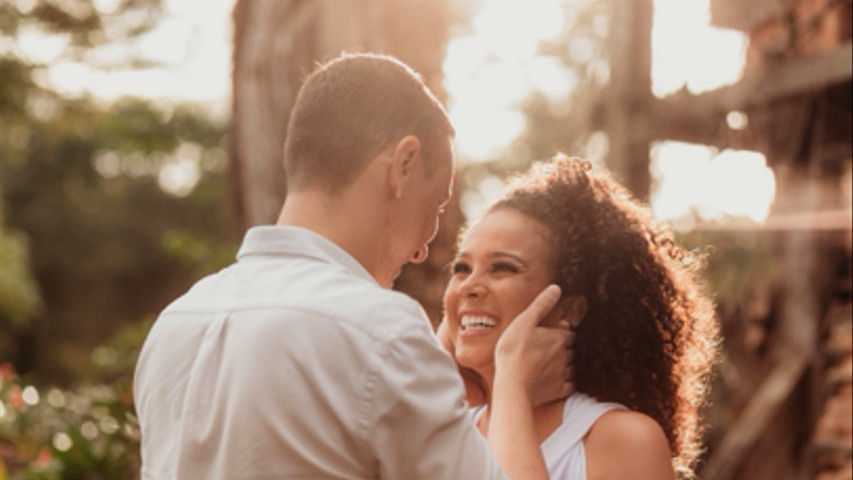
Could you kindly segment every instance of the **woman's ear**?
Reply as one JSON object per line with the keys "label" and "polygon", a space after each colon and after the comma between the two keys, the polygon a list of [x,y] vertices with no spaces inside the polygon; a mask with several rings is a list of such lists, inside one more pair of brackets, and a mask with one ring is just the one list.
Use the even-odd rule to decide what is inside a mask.
{"label": "woman's ear", "polygon": [[572,329],[576,328],[581,322],[585,316],[588,306],[585,296],[578,294],[568,295],[561,300],[561,306],[563,310],[564,316]]}

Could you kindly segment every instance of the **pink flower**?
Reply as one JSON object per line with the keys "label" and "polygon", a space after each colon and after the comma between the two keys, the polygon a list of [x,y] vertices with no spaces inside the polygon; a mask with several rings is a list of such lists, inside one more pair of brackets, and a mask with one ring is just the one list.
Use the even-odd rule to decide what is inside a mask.
{"label": "pink flower", "polygon": [[21,389],[19,385],[13,385],[10,389],[8,395],[8,400],[13,408],[16,410],[22,409],[24,405],[22,397],[22,393]]}
{"label": "pink flower", "polygon": [[47,466],[51,463],[52,457],[49,447],[42,447],[39,452],[37,456],[36,463],[41,466]]}
{"label": "pink flower", "polygon": [[15,369],[13,365],[9,362],[0,363],[0,381],[5,381],[10,379],[15,373]]}

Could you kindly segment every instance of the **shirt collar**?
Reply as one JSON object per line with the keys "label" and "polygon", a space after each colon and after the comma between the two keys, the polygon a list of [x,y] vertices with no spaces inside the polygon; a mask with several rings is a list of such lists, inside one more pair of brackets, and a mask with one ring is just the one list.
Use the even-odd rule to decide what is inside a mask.
{"label": "shirt collar", "polygon": [[307,256],[343,266],[347,270],[356,275],[372,282],[377,283],[371,274],[353,257],[339,246],[323,236],[309,229],[293,226],[258,226],[250,228],[247,232],[237,255],[238,262],[248,256],[285,256],[292,255]]}

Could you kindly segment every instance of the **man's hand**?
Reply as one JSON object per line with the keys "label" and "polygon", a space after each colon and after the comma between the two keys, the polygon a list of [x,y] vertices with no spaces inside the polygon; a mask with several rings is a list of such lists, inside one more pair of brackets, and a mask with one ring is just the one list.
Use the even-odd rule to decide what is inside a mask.
{"label": "man's hand", "polygon": [[568,346],[571,338],[567,322],[563,329],[540,326],[541,321],[553,310],[560,298],[560,288],[553,285],[545,289],[504,331],[496,346],[495,355],[495,375],[491,403],[491,413],[487,436],[488,443],[510,478],[521,480],[546,480],[549,476],[541,452],[533,415],[533,406],[568,396],[573,388],[568,379],[570,355]]}
{"label": "man's hand", "polygon": [[[560,319],[555,321],[553,312],[561,296],[560,288],[554,284],[544,290],[506,329],[496,345],[495,355],[496,375],[503,376],[506,380],[523,387],[527,393],[533,406],[544,404],[570,395],[574,389],[571,369],[573,334],[570,330],[567,321]],[[545,326],[546,320],[552,326]]]}
{"label": "man's hand", "polygon": [[[473,406],[480,405],[487,402],[488,397],[485,382],[479,374],[472,369],[462,366],[457,363],[456,365],[464,384],[466,395],[466,400],[469,406]],[[447,327],[446,320],[443,319],[436,332],[436,335],[440,343],[455,361],[455,349]]]}

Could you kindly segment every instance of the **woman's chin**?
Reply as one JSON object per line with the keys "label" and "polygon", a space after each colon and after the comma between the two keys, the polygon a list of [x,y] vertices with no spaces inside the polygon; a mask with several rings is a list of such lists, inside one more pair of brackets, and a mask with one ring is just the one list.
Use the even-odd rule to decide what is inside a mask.
{"label": "woman's chin", "polygon": [[480,349],[467,349],[463,347],[461,349],[457,344],[457,349],[455,353],[456,360],[459,365],[476,371],[480,373],[485,370],[493,364],[491,351],[487,352],[480,351]]}

